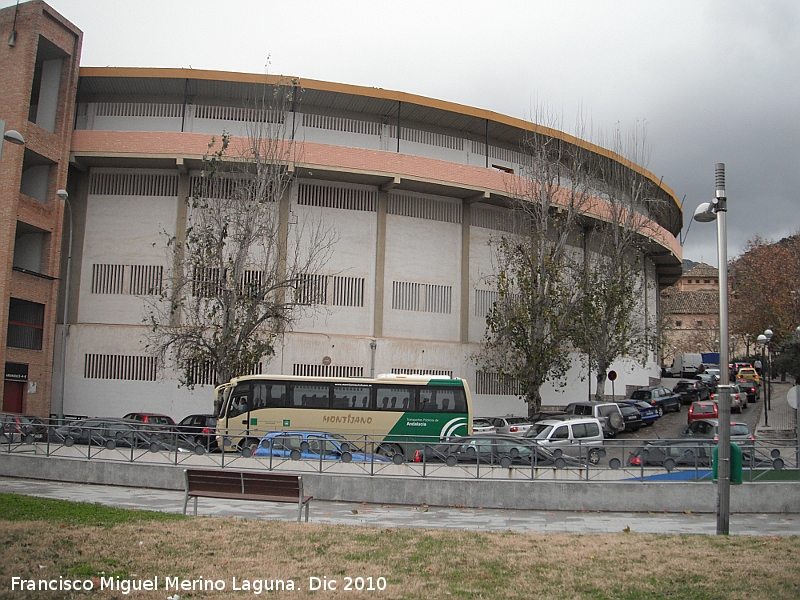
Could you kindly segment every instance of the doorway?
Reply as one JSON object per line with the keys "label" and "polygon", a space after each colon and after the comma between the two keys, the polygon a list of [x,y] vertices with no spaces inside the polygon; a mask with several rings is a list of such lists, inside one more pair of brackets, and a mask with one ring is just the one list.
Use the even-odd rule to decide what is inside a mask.
{"label": "doorway", "polygon": [[25,382],[13,381],[7,381],[4,382],[3,403],[3,411],[8,412],[22,413],[23,401]]}

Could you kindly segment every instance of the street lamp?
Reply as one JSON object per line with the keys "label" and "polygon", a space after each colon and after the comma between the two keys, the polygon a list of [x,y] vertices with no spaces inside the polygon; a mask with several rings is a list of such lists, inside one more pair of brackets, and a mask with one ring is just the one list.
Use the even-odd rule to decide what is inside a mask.
{"label": "street lamp", "polygon": [[729,351],[727,260],[727,199],[725,193],[725,168],[723,163],[716,163],[715,168],[715,198],[710,202],[700,204],[694,212],[694,220],[702,223],[717,222],[718,259],[719,273],[719,306],[720,352],[719,417],[717,522],[716,534],[728,536],[730,513],[730,402]]}
{"label": "street lamp", "polygon": [[3,138],[4,140],[16,145],[24,145],[25,143],[24,137],[17,131],[12,129],[4,132]]}
{"label": "street lamp", "polygon": [[766,398],[765,403],[767,408],[771,410],[771,383],[770,383],[772,372],[772,364],[771,366],[772,359],[771,340],[773,336],[773,331],[769,328],[764,331],[764,335],[766,339],[767,353],[766,385],[765,387],[766,393]]}
{"label": "street lamp", "polygon": [[61,423],[63,416],[65,392],[66,348],[66,340],[68,325],[69,289],[71,265],[71,260],[73,236],[73,227],[71,206],[69,200],[69,196],[66,190],[61,189],[56,192],[57,197],[63,201],[65,205],[65,211],[68,216],[69,234],[66,274],[64,285],[64,304],[61,343],[61,387],[58,404],[55,411],[57,418],[57,422]]}
{"label": "street lamp", "polygon": [[765,377],[766,372],[764,368],[765,362],[765,349],[768,342],[767,336],[765,334],[761,334],[757,337],[757,341],[761,346],[761,361],[762,369],[761,373],[762,379],[762,387],[764,391],[764,395],[763,399],[764,403],[764,425],[768,427],[767,391]]}

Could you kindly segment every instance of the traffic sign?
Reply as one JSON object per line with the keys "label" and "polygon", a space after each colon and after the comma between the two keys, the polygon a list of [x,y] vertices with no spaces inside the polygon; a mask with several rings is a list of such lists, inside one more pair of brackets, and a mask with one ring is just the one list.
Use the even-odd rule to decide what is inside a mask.
{"label": "traffic sign", "polygon": [[797,409],[798,403],[798,397],[800,397],[800,386],[795,385],[788,391],[787,396],[787,401],[791,408]]}

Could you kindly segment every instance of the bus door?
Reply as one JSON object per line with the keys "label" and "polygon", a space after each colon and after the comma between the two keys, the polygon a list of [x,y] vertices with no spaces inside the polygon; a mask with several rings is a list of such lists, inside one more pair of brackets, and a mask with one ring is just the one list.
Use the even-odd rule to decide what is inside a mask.
{"label": "bus door", "polygon": [[250,412],[252,409],[252,402],[250,389],[249,385],[244,386],[238,385],[231,393],[228,401],[226,411],[227,435],[231,441],[231,445],[237,446],[241,445],[241,442],[249,436],[250,430]]}

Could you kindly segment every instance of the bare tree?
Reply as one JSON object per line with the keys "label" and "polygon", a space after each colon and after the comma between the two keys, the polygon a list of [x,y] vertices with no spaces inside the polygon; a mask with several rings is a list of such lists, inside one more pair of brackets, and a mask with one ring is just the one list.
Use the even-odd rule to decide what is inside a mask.
{"label": "bare tree", "polygon": [[[596,398],[602,401],[608,370],[615,359],[626,357],[644,364],[648,353],[657,345],[655,315],[652,323],[648,323],[646,278],[643,274],[645,249],[651,216],[661,202],[657,196],[658,186],[640,170],[617,160],[600,158],[593,169],[597,196],[594,211],[602,217],[584,228],[584,253],[580,279],[582,288],[581,301],[572,336],[575,345],[584,353],[590,369],[596,376]],[[633,163],[646,164],[646,138],[644,128],[637,127],[626,140],[617,126],[610,147],[620,156],[626,155]]]}
{"label": "bare tree", "polygon": [[336,235],[322,224],[290,214],[289,192],[294,178],[292,168],[298,157],[287,109],[300,91],[295,81],[263,86],[263,96],[251,104],[246,138],[235,138],[224,132],[219,143],[212,138],[201,175],[195,178],[187,203],[187,225],[185,237],[168,237],[167,249],[172,267],[163,292],[147,305],[146,321],[150,328],[149,350],[175,366],[182,384],[191,386],[212,374],[214,384],[223,383],[238,375],[253,372],[259,362],[268,361],[275,353],[276,339],[292,327],[293,323],[317,302],[316,277],[332,253]]}
{"label": "bare tree", "polygon": [[[566,385],[566,374],[570,366],[570,350],[569,333],[579,300],[578,288],[573,278],[579,232],[578,223],[592,195],[586,169],[591,155],[581,144],[567,143],[544,128],[528,135],[522,145],[523,162],[519,175],[509,178],[507,192],[517,216],[518,234],[505,234],[494,240],[496,263],[495,284],[499,296],[488,316],[483,348],[477,362],[485,369],[497,372],[501,378],[517,380],[532,415],[541,405],[541,387],[549,380],[562,387]],[[552,125],[556,120],[549,116],[546,120]]]}

